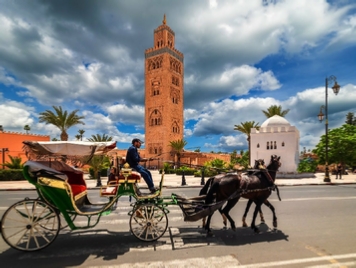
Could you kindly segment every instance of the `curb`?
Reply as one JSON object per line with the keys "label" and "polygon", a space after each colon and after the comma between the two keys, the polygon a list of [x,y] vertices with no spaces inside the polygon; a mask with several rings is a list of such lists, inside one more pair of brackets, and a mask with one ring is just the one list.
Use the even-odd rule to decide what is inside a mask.
{"label": "curb", "polygon": [[[282,184],[277,184],[278,187],[295,186],[316,186],[327,185],[331,186],[348,185],[352,185],[356,184],[356,182],[351,182],[335,183],[331,182],[329,183],[302,183],[286,184],[288,183]],[[164,186],[162,187],[168,189],[191,188],[200,188],[203,186],[201,185],[187,185],[181,186],[177,185],[179,186]],[[0,191],[34,191],[37,189],[35,188],[2,188]],[[100,185],[99,187],[89,187],[86,189],[91,190],[96,190],[100,189]]]}

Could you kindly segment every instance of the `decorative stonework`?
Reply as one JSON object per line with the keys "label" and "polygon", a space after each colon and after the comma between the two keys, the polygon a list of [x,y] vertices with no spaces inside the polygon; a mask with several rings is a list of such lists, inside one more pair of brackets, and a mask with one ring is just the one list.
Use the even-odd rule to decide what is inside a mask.
{"label": "decorative stonework", "polygon": [[164,161],[170,161],[174,160],[171,151],[170,142],[176,140],[183,139],[183,97],[184,91],[183,87],[184,83],[184,66],[183,62],[184,58],[183,54],[174,47],[175,41],[175,34],[167,24],[166,18],[165,23],[161,25],[154,30],[154,47],[145,50],[145,139],[146,157],[152,158],[159,154],[156,163],[151,163],[151,165],[162,166]]}

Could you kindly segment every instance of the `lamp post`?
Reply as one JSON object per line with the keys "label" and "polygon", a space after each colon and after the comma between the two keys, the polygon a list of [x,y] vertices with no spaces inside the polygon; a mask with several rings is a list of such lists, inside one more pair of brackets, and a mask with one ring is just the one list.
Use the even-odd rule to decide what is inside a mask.
{"label": "lamp post", "polygon": [[324,182],[330,182],[328,161],[328,83],[334,81],[334,85],[332,88],[336,96],[340,90],[340,86],[337,84],[336,77],[332,75],[325,79],[325,107],[323,104],[320,108],[320,112],[318,115],[320,122],[322,122],[324,115],[322,111],[324,107],[325,115],[325,171]]}
{"label": "lamp post", "polygon": [[[5,152],[8,152],[10,150],[7,148],[1,148],[0,151],[1,149],[2,157],[2,164],[6,164],[5,163]],[[5,169],[5,166],[3,165],[2,168]]]}

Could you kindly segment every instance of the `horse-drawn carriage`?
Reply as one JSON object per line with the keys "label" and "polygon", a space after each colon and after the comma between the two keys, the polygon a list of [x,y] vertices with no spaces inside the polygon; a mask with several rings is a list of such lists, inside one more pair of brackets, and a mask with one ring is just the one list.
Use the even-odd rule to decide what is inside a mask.
{"label": "horse-drawn carriage", "polygon": [[[129,218],[130,231],[134,236],[143,241],[155,241],[164,235],[168,225],[168,205],[178,205],[182,210],[185,221],[195,221],[209,215],[222,206],[223,202],[206,205],[203,198],[199,197],[189,199],[173,194],[169,196],[162,196],[162,190],[164,178],[164,171],[162,175],[159,190],[153,194],[144,192],[138,185],[141,179],[140,174],[134,171],[127,165],[121,170],[117,180],[100,188],[100,196],[108,198],[106,203],[93,203],[88,196],[88,191],[82,171],[67,164],[84,164],[97,155],[103,155],[116,147],[116,142],[24,142],[24,147],[30,160],[25,163],[23,170],[24,177],[35,186],[38,195],[36,199],[27,198],[14,204],[7,209],[3,215],[0,225],[1,234],[6,243],[17,250],[26,251],[35,251],[45,248],[54,241],[62,229],[67,228],[74,230],[93,228],[99,223],[102,216],[110,214],[116,208],[115,204],[121,196],[132,196],[136,201],[131,203],[132,209],[129,213]],[[76,219],[86,217],[86,225],[78,225]]]}

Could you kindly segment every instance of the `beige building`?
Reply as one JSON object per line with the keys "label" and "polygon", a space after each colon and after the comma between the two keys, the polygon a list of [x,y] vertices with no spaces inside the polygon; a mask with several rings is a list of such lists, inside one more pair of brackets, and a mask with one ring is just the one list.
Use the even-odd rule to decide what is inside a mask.
{"label": "beige building", "polygon": [[281,157],[281,167],[279,168],[279,172],[284,173],[296,173],[299,162],[299,138],[300,138],[298,129],[290,124],[285,118],[277,115],[275,115],[267,119],[261,126],[259,130],[255,128],[251,129],[250,139],[251,153],[251,162],[250,164],[252,167],[256,159],[264,159],[265,163],[268,164],[270,160],[271,155],[274,154]]}

